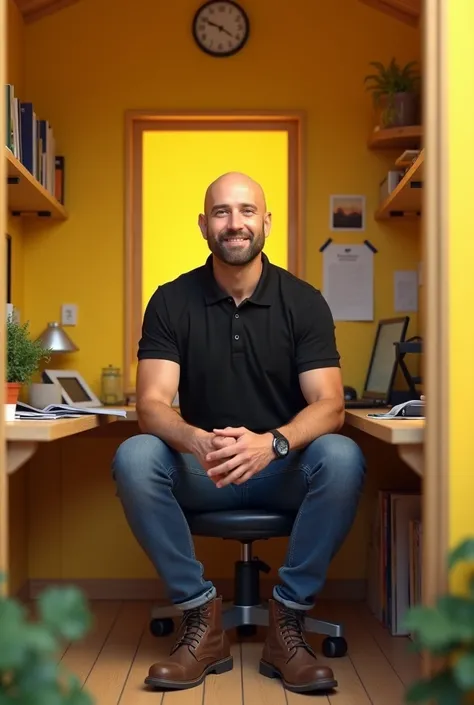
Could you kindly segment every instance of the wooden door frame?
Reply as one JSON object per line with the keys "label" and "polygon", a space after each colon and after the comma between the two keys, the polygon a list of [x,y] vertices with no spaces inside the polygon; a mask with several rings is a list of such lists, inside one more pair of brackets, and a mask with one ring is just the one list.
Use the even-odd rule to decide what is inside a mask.
{"label": "wooden door frame", "polygon": [[449,394],[449,323],[448,308],[449,286],[442,283],[448,281],[448,255],[449,250],[448,201],[449,192],[447,114],[448,95],[447,84],[447,0],[425,0],[423,27],[425,86],[424,97],[425,146],[426,150],[423,231],[423,251],[425,286],[425,306],[426,316],[424,373],[427,399],[425,441],[423,537],[423,602],[432,605],[437,596],[446,591],[448,584],[446,561],[449,544]]}
{"label": "wooden door frame", "polygon": [[[1,412],[0,425],[0,572],[6,575],[6,581],[0,584],[0,595],[8,594],[8,533],[8,486],[6,462],[6,441],[4,408],[5,386],[4,382],[6,362],[5,355],[6,347],[5,343],[6,333],[5,316],[6,306],[6,288],[2,277],[2,284],[0,288],[0,304],[2,319],[2,324],[0,328],[0,378],[1,382],[0,397],[0,408]],[[3,233],[6,233],[6,160],[2,154],[0,169],[0,228],[2,232],[2,245],[0,249],[0,272],[4,273],[6,265],[5,256],[5,237]],[[5,0],[0,0],[0,44],[5,47],[7,39],[7,27],[6,4]],[[6,69],[5,64],[6,52],[0,51],[0,85],[3,86],[6,82]],[[1,123],[5,124],[6,111],[5,92],[3,89],[0,96],[0,109]]]}
{"label": "wooden door frame", "polygon": [[166,112],[131,110],[125,113],[125,254],[124,321],[124,369],[125,393],[129,395],[135,392],[130,381],[130,374],[140,336],[143,316],[142,299],[142,169],[143,135],[144,131],[167,130],[284,130],[288,132],[288,269],[298,277],[305,278],[304,258],[304,153],[303,144],[305,129],[304,114],[298,111],[272,111]]}

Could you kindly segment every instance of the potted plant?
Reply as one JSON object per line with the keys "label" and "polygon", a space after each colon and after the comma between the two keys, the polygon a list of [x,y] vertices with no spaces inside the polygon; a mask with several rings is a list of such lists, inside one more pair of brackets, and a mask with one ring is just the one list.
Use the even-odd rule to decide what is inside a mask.
{"label": "potted plant", "polygon": [[5,400],[7,412],[7,420],[14,418],[14,411],[22,385],[30,382],[32,377],[39,367],[42,360],[48,362],[50,358],[50,350],[42,346],[41,342],[32,340],[29,331],[29,321],[22,324],[18,323],[11,313],[6,320],[7,335]]}
{"label": "potted plant", "polygon": [[414,125],[418,123],[419,91],[419,85],[420,79],[418,71],[416,70],[417,62],[412,61],[401,67],[393,57],[387,67],[375,60],[368,65],[375,67],[377,73],[367,75],[364,80],[367,90],[372,91],[375,107],[381,109],[380,116],[380,126],[383,128]]}
{"label": "potted plant", "polygon": [[93,700],[76,677],[67,673],[57,661],[57,652],[62,641],[75,641],[81,639],[89,629],[92,622],[92,617],[82,593],[73,586],[64,588],[47,588],[37,599],[38,617],[29,622],[27,608],[16,599],[0,596],[0,704],[7,705],[34,703],[48,705],[93,705]]}
{"label": "potted plant", "polygon": [[[435,606],[414,606],[408,612],[404,623],[414,636],[414,647],[418,652],[422,650],[442,659],[444,666],[431,677],[420,679],[409,687],[406,694],[406,703],[436,703],[436,705],[463,705],[474,701],[474,573],[471,569],[469,589],[466,595],[447,594],[439,598]],[[457,563],[464,562],[472,565],[474,561],[474,538],[469,538],[452,550],[448,559],[448,569],[452,570]]]}

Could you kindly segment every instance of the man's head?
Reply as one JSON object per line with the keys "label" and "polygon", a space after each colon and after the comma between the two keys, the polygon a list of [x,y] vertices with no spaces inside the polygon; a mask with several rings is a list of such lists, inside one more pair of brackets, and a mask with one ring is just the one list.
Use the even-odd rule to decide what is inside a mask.
{"label": "man's head", "polygon": [[234,172],[223,175],[210,184],[206,192],[204,206],[204,214],[199,215],[199,225],[203,236],[207,241],[210,250],[221,261],[234,266],[242,266],[253,260],[262,250],[271,225],[271,215],[266,209],[265,197],[261,186],[245,174]]}

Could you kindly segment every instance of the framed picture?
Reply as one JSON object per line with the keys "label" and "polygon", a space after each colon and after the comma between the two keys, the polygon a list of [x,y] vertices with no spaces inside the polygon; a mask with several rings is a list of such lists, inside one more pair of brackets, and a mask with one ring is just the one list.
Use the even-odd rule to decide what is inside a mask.
{"label": "framed picture", "polygon": [[361,231],[365,230],[365,196],[361,195],[330,195],[330,229],[333,231]]}
{"label": "framed picture", "polygon": [[62,395],[63,403],[76,407],[102,407],[102,403],[89,387],[78,371],[64,370],[55,370],[47,369],[43,371],[43,381],[50,383],[54,383],[60,386]]}

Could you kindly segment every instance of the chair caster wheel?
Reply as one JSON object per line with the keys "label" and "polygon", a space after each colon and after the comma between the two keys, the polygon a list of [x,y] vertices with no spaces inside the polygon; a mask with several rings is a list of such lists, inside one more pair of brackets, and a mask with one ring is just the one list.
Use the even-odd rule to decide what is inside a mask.
{"label": "chair caster wheel", "polygon": [[172,618],[156,618],[152,619],[149,626],[151,634],[156,637],[162,637],[167,636],[173,632],[174,628],[174,623]]}
{"label": "chair caster wheel", "polygon": [[347,652],[348,646],[345,638],[341,637],[326,637],[322,643],[322,652],[325,657],[330,658],[339,658],[345,656]]}
{"label": "chair caster wheel", "polygon": [[253,636],[257,633],[257,629],[256,625],[249,624],[251,625],[239,625],[236,629],[238,638],[239,637],[240,638]]}

